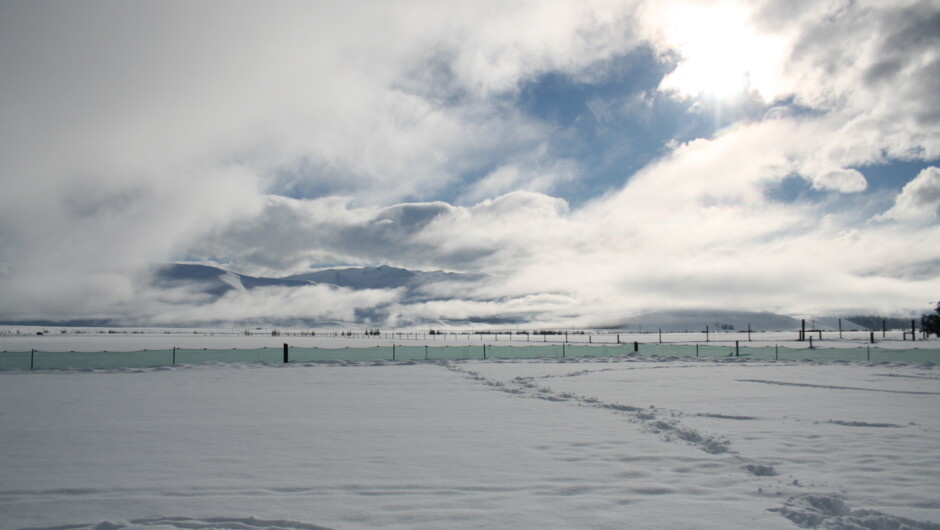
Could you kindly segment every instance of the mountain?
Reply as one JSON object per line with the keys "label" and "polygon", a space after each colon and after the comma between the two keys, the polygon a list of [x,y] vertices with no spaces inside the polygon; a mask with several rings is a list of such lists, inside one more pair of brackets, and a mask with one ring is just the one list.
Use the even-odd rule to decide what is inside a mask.
{"label": "mountain", "polygon": [[749,325],[752,331],[775,331],[796,330],[800,328],[801,324],[800,320],[787,316],[766,312],[753,312],[714,310],[674,310],[646,313],[630,319],[616,327],[629,330],[652,331],[659,330],[673,332],[695,332],[704,331],[707,325],[711,331],[727,330],[747,330]]}
{"label": "mountain", "polygon": [[355,289],[377,289],[405,287],[415,281],[419,274],[413,271],[383,265],[378,267],[335,269],[329,269],[289,276],[284,279],[327,284]]}
{"label": "mountain", "polygon": [[[767,312],[756,312],[698,309],[700,310],[676,310],[646,313],[611,327],[630,330],[650,331],[689,332],[700,332],[705,330],[707,325],[710,331],[745,331],[749,328],[753,331],[795,331],[801,329],[803,319]],[[817,329],[834,330],[839,329],[839,317],[807,317],[806,322],[806,329]],[[847,330],[861,328],[858,324],[847,319],[842,318],[842,329]]]}
{"label": "mountain", "polygon": [[447,282],[470,282],[482,279],[484,275],[451,273],[440,271],[415,271],[387,266],[357,268],[327,269],[280,278],[255,277],[241,274],[210,266],[191,264],[167,264],[157,268],[153,276],[152,285],[158,288],[188,288],[215,297],[220,297],[234,288],[250,290],[259,287],[298,287],[321,284],[358,290],[367,289],[405,289],[403,301],[412,302],[442,298],[434,294],[433,284]]}
{"label": "mountain", "polygon": [[167,289],[178,288],[189,288],[219,298],[229,291],[235,289],[244,289],[249,290],[259,287],[269,287],[273,286],[288,287],[298,287],[312,284],[308,281],[247,276],[210,266],[191,264],[166,264],[157,268],[151,281],[154,287]]}
{"label": "mountain", "polygon": [[[409,326],[429,324],[443,326],[477,324],[524,326],[536,324],[548,314],[536,304],[530,311],[526,311],[525,300],[521,298],[514,308],[504,313],[494,313],[489,307],[516,301],[475,296],[481,282],[489,278],[485,275],[412,270],[387,266],[319,270],[280,278],[250,276],[207,265],[170,263],[154,267],[148,285],[156,291],[166,291],[166,296],[156,295],[164,303],[205,307],[206,322],[225,321],[230,304],[223,304],[217,313],[211,306],[229,293],[248,293],[259,288],[278,287],[285,291],[260,291],[256,300],[293,303],[293,314],[305,315],[305,305],[318,303],[296,295],[293,290],[316,285],[326,286],[332,291],[338,288],[354,291],[395,289],[395,294],[337,293],[340,297],[349,296],[351,306],[341,318],[346,322],[375,325]],[[651,312],[628,318],[614,318],[602,323],[591,323],[590,327],[636,331],[701,332],[707,327],[712,331],[797,331],[802,324],[798,318],[766,312],[711,310],[698,309]],[[302,317],[279,318],[275,310],[269,319],[265,313],[248,319],[292,322],[298,325],[320,325],[328,322]],[[806,329],[839,329],[839,319],[834,317],[810,317],[806,319]],[[125,316],[107,316],[68,320],[79,326],[91,322],[119,326]],[[850,330],[864,327],[844,318],[841,329]],[[232,297],[232,303],[254,303],[255,297]],[[324,300],[335,300],[319,289]],[[454,300],[455,304],[436,304]],[[268,307],[259,301],[259,308]],[[52,324],[46,320],[35,321]]]}
{"label": "mountain", "polygon": [[405,288],[415,290],[427,285],[440,282],[471,281],[482,279],[483,275],[469,274],[448,273],[441,271],[415,271],[382,265],[377,267],[334,269],[329,269],[294,275],[283,278],[283,280],[300,281],[327,284],[354,289],[372,289]]}
{"label": "mountain", "polygon": [[[892,330],[910,330],[911,326],[912,318],[904,318],[870,315],[864,316],[860,315],[851,317],[852,321],[858,325],[859,329],[879,331],[885,328]],[[919,326],[920,318],[914,318],[915,325]]]}

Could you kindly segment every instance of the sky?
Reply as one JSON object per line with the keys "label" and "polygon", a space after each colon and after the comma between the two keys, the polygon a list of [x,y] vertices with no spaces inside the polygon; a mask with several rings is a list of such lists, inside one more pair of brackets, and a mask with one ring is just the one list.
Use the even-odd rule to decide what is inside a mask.
{"label": "sky", "polygon": [[[0,2],[0,320],[115,318],[179,323],[194,316],[259,320],[267,309],[288,317],[343,319],[359,308],[391,307],[391,325],[422,318],[457,320],[502,317],[585,326],[607,325],[646,311],[697,308],[773,311],[792,315],[869,313],[904,314],[931,310],[940,294],[940,1],[642,1],[361,1],[341,2]],[[434,304],[396,304],[396,293],[262,289],[208,304],[193,293],[156,291],[146,280],[155,263],[202,262],[245,274],[279,277],[325,267],[379,265],[485,274],[488,279]]]}

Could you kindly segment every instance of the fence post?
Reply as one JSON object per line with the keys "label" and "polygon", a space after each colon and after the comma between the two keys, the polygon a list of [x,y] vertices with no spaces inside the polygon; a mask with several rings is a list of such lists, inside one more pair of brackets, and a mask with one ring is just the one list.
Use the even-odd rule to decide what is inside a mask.
{"label": "fence post", "polygon": [[34,368],[34,361],[35,349],[32,349],[31,352],[31,361],[30,370],[33,370]]}
{"label": "fence post", "polygon": [[659,342],[661,345],[662,341],[662,331],[660,327],[658,332],[659,334]]}
{"label": "fence post", "polygon": [[916,341],[916,327],[915,320],[912,319],[911,324],[912,322],[912,333],[911,331],[912,337],[912,342],[915,341]]}
{"label": "fence post", "polygon": [[428,360],[428,347],[429,346],[425,345],[425,360]]}
{"label": "fence post", "polygon": [[289,355],[288,351],[289,347],[287,343],[283,343],[283,363],[288,363],[289,361]]}
{"label": "fence post", "polygon": [[700,345],[696,344],[696,358],[700,357],[699,356],[699,346]]}
{"label": "fence post", "polygon": [[634,341],[634,352],[638,352],[638,341]]}
{"label": "fence post", "polygon": [[174,345],[173,349],[172,358],[172,365],[175,365],[176,353],[176,348]]}
{"label": "fence post", "polygon": [[565,358],[566,356],[566,346],[564,342],[562,345],[562,358]]}
{"label": "fence post", "polygon": [[774,360],[778,360],[779,350],[779,345],[775,344],[775,355]]}
{"label": "fence post", "polygon": [[393,355],[392,362],[396,361],[396,348],[394,342],[393,344],[392,351]]}
{"label": "fence post", "polygon": [[739,341],[735,341],[735,357],[739,357]]}
{"label": "fence post", "polygon": [[486,360],[487,358],[486,350],[486,346],[484,343],[483,348],[483,359]]}

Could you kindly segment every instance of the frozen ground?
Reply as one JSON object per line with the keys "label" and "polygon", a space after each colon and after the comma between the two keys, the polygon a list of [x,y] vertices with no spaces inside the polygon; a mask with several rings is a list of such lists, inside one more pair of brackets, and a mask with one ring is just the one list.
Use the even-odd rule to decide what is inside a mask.
{"label": "frozen ground", "polygon": [[0,527],[58,529],[184,528],[271,529],[356,528],[797,528],[795,527],[940,529],[940,374],[933,365],[743,362],[624,358],[538,361],[263,365],[257,364],[213,364],[130,370],[0,373]]}

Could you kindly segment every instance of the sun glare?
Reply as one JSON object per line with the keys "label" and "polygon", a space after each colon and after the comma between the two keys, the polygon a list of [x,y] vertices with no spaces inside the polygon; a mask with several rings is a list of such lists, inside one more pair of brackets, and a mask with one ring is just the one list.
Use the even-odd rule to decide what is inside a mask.
{"label": "sun glare", "polygon": [[661,90],[672,90],[690,97],[708,96],[718,98],[728,98],[746,90],[756,91],[766,100],[773,99],[776,94],[776,69],[784,48],[782,38],[759,34],[750,23],[748,10],[740,6],[725,4],[687,6],[665,15],[669,21],[665,33],[666,45],[679,53],[680,59],[677,68],[664,78],[660,86]]}

